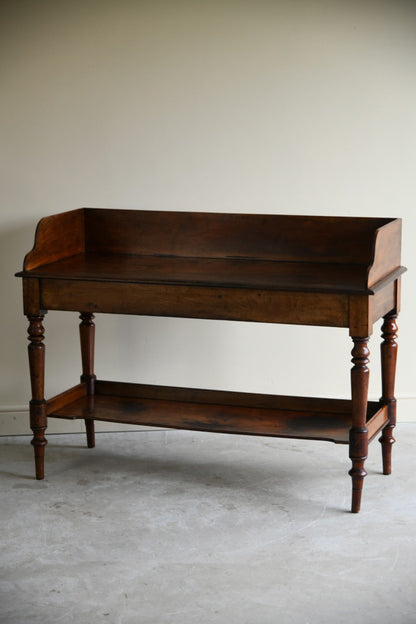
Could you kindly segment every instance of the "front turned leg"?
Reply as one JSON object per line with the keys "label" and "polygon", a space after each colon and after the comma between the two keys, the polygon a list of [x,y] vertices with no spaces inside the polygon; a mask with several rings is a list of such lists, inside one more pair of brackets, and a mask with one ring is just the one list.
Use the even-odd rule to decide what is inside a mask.
{"label": "front turned leg", "polygon": [[388,416],[389,420],[383,431],[379,440],[382,446],[383,470],[383,474],[387,475],[391,473],[391,464],[392,446],[395,441],[393,433],[396,423],[396,401],[394,394],[395,376],[398,346],[396,341],[398,328],[396,322],[397,314],[389,314],[384,317],[384,322],[381,329],[382,333],[381,354],[382,386],[382,393],[381,402],[388,407]]}
{"label": "front turned leg", "polygon": [[[94,373],[94,355],[95,333],[94,315],[88,312],[80,313],[81,322],[79,326],[82,364],[82,369],[81,382],[86,383],[87,394],[91,396],[95,395],[95,385],[96,377]],[[86,432],[87,436],[87,447],[92,449],[95,445],[95,434],[94,421],[90,419],[85,419]]]}
{"label": "front turned leg", "polygon": [[44,477],[44,462],[45,448],[47,441],[44,434],[47,427],[46,402],[44,396],[45,347],[43,343],[44,337],[44,329],[42,323],[44,316],[41,315],[37,316],[28,316],[29,324],[28,332],[30,344],[28,346],[31,385],[32,397],[30,403],[30,425],[34,435],[31,443],[34,447],[35,459],[36,478],[41,481]]}
{"label": "front turned leg", "polygon": [[369,361],[368,337],[363,338],[359,337],[353,337],[354,345],[352,352],[352,359],[353,367],[351,371],[352,415],[352,425],[350,432],[349,455],[352,462],[352,467],[348,474],[352,477],[352,502],[351,509],[352,513],[358,513],[360,509],[363,484],[366,473],[364,466],[368,451],[368,432],[366,426],[367,400],[368,394],[369,372],[367,365]]}

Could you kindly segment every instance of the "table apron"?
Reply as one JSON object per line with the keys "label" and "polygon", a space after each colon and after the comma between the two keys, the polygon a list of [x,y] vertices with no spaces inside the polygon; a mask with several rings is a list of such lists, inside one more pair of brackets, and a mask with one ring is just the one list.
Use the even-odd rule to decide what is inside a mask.
{"label": "table apron", "polygon": [[238,288],[133,283],[40,279],[40,308],[46,310],[66,310],[123,314],[230,320],[344,327],[349,326],[349,295],[334,293],[296,292]]}

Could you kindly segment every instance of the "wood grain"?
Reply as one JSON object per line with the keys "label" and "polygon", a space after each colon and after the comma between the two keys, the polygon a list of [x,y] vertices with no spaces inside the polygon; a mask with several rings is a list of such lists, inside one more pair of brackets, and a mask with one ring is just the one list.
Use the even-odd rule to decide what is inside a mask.
{"label": "wood grain", "polygon": [[[400,265],[401,241],[401,219],[389,218],[325,217],[141,211],[85,208],[43,218],[38,225],[33,249],[26,255],[23,270],[16,274],[23,279],[24,310],[29,318],[29,356],[32,385],[31,418],[37,477],[42,479],[47,415],[65,418],[85,418],[90,446],[94,444],[93,421],[98,420],[228,433],[327,440],[349,445],[353,486],[352,512],[359,511],[369,441],[381,430],[385,473],[390,472],[392,433],[396,417],[394,382],[397,347],[395,320],[400,307],[400,276],[406,269]],[[94,316],[96,312],[329,326],[348,328],[354,343],[351,377],[351,401],[224,392],[96,381],[94,370]],[[43,317],[47,310],[71,310],[81,312],[80,336],[82,360],[81,384],[47,401],[43,398],[44,374]],[[368,341],[374,322],[384,316],[382,352],[382,401],[368,402]]]}
{"label": "wood grain", "polygon": [[[352,407],[351,401],[345,400],[266,395],[144,385],[97,381],[95,397],[87,396],[71,402],[49,414],[53,417],[72,419],[79,418],[143,425],[216,432],[265,436],[325,440],[348,444]],[[383,407],[376,401],[368,404],[367,420],[374,419]],[[109,394],[112,390],[121,394]]]}

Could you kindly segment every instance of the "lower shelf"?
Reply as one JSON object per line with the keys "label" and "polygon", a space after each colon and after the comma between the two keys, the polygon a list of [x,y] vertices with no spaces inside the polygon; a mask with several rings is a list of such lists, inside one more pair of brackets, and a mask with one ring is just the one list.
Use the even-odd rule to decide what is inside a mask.
{"label": "lower shelf", "polygon": [[[349,431],[351,424],[351,401],[346,400],[280,396],[167,387],[106,381],[96,381],[96,395],[86,397],[84,385],[76,386],[47,402],[47,416],[68,419],[84,419],[180,429],[265,436],[324,440],[347,444],[349,440]],[[386,407],[377,402],[368,402],[367,426],[370,440],[384,427],[388,420]]]}

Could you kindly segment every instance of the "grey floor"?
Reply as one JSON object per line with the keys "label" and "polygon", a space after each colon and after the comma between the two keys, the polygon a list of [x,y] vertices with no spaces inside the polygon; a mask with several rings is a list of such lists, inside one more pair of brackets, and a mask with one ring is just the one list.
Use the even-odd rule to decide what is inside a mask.
{"label": "grey floor", "polygon": [[47,452],[47,477],[43,483],[33,480],[32,450],[26,437],[0,438],[1,537],[0,618],[1,624],[58,623],[163,624],[341,624],[345,623],[410,624],[416,622],[416,423],[398,426],[394,454],[394,473],[387,477],[380,475],[380,444],[371,443],[361,514],[349,514],[350,493],[348,448],[327,443],[170,431],[98,434],[96,449],[85,449],[83,435],[51,436]]}

